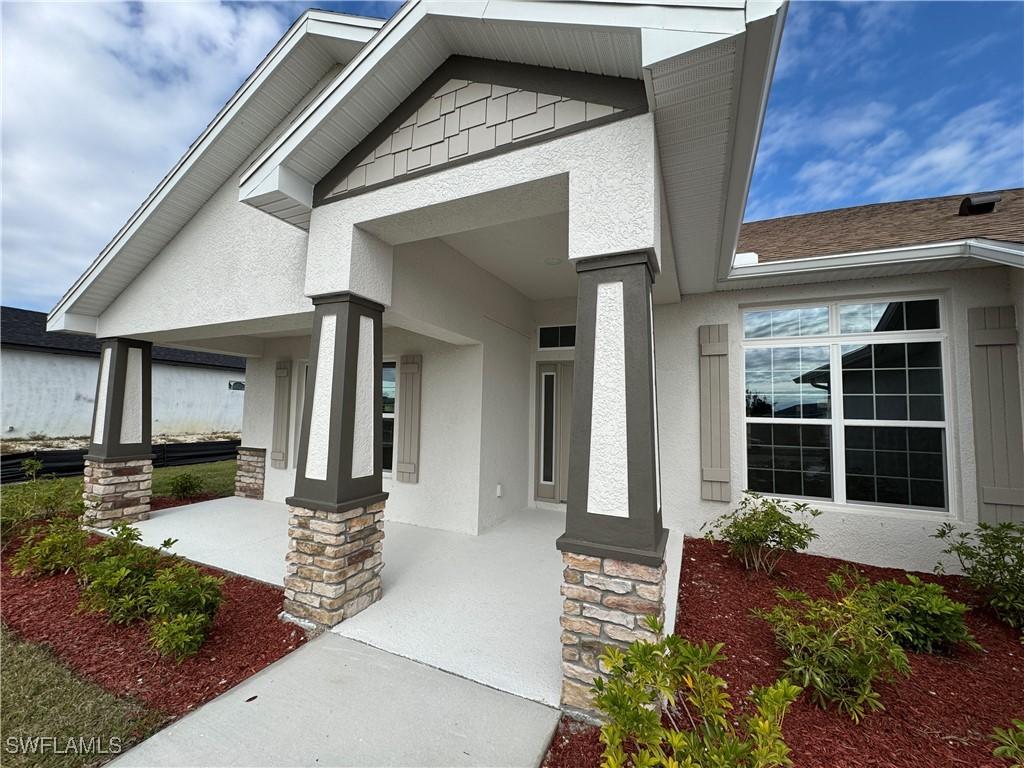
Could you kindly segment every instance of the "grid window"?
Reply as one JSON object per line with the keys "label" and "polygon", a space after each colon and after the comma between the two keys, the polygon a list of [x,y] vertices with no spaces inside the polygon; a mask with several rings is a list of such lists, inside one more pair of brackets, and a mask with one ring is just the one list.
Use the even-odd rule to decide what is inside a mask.
{"label": "grid window", "polygon": [[774,423],[754,423],[747,425],[748,487],[752,490],[764,493],[831,499],[832,493],[831,428],[827,426]]}
{"label": "grid window", "polygon": [[744,313],[744,362],[747,433],[747,480],[749,489],[763,493],[934,510],[949,509],[946,475],[948,456],[940,303],[938,299],[827,304],[822,306],[752,310]]}
{"label": "grid window", "polygon": [[846,491],[848,500],[894,505],[941,509],[946,508],[945,473],[945,445],[944,430],[935,428],[847,426],[846,431]]}
{"label": "grid window", "polygon": [[387,362],[383,363],[382,378],[382,470],[391,472],[393,465],[394,423],[397,388],[396,379],[397,365],[393,362]]}
{"label": "grid window", "polygon": [[547,326],[539,328],[538,333],[539,348],[543,349],[560,348],[575,348],[576,325],[567,325],[565,326]]}

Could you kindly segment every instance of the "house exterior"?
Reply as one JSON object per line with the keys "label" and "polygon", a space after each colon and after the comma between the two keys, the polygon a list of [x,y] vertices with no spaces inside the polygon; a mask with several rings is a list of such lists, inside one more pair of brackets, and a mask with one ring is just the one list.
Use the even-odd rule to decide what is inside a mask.
{"label": "house exterior", "polygon": [[[46,313],[6,306],[0,308],[0,389],[2,393],[2,439],[38,437],[57,438],[86,436],[91,432],[101,343],[89,336],[46,332]],[[152,423],[155,435],[189,435],[241,432],[244,395],[245,359],[221,354],[157,347],[153,349]]]}
{"label": "house exterior", "polygon": [[299,618],[331,626],[381,600],[380,570],[389,558],[381,518],[472,534],[515,521],[529,507],[565,515],[565,533],[551,544],[563,552],[562,705],[586,711],[598,646],[648,636],[641,619],[675,604],[677,581],[665,576],[666,539],[730,510],[746,488],[812,500],[821,509],[819,551],[866,562],[930,569],[938,551],[929,534],[940,524],[1022,513],[1019,317],[1024,308],[1024,253],[1019,191],[1007,191],[992,213],[958,217],[951,201],[932,201],[945,229],[911,216],[884,237],[880,214],[850,212],[740,226],[785,10],[782,3],[726,0],[697,3],[440,2],[410,0],[387,22],[311,10],[302,16],[50,314],[48,328],[105,338],[87,475],[87,521],[102,526],[148,513],[144,495],[109,478],[146,479],[150,436],[148,370],[152,343],[245,356],[247,392],[242,430],[245,493],[290,505],[285,611]]}

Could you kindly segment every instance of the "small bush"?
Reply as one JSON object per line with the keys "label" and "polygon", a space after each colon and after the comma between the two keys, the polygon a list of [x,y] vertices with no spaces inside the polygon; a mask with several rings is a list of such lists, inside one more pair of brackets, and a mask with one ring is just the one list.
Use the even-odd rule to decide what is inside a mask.
{"label": "small bush", "polygon": [[[967,580],[980,594],[1000,619],[1018,631],[1024,631],[1024,523],[978,524],[973,531],[958,530],[949,522],[940,527],[934,536],[947,544],[944,554],[956,554]],[[936,570],[941,572],[942,568],[940,563]]]}
{"label": "small bush", "polygon": [[173,657],[179,661],[196,654],[205,640],[211,621],[208,615],[201,613],[182,613],[154,620],[150,626],[149,638],[152,645],[160,654]]}
{"label": "small bush", "polygon": [[720,517],[702,527],[708,529],[707,538],[717,537],[727,542],[731,554],[740,560],[748,570],[772,573],[783,555],[788,552],[804,551],[817,536],[812,526],[806,522],[799,522],[794,519],[797,515],[816,517],[822,513],[805,503],[784,501],[780,499],[767,498],[753,492],[746,492],[740,502],[739,508]]}
{"label": "small bush", "polygon": [[157,572],[148,589],[148,611],[155,619],[168,619],[180,614],[202,614],[212,619],[221,604],[223,579],[202,573],[198,567],[189,563],[178,562]]}
{"label": "small bush", "polygon": [[982,647],[976,643],[965,622],[964,616],[969,609],[965,604],[950,599],[941,585],[923,582],[913,574],[906,574],[907,583],[890,580],[877,582],[861,590],[861,596],[875,600],[884,615],[893,637],[902,647],[916,652],[939,653],[949,653],[962,644],[979,651]]}
{"label": "small bush", "polygon": [[1013,719],[1011,728],[995,728],[991,738],[997,745],[993,751],[993,756],[1009,760],[1013,768],[1024,768],[1024,720]]}
{"label": "small bush", "polygon": [[4,485],[0,507],[0,536],[3,540],[5,549],[10,542],[24,534],[34,525],[54,517],[79,517],[83,510],[82,492],[83,488],[82,480],[58,479],[51,476],[39,476],[43,463],[33,459],[22,461],[22,468],[28,478],[26,482]]}
{"label": "small bush", "polygon": [[850,583],[841,571],[829,577],[829,586],[835,594],[833,598],[811,599],[805,593],[776,589],[781,602],[768,611],[755,611],[755,615],[771,624],[778,645],[789,654],[784,662],[785,675],[794,683],[809,690],[812,702],[824,708],[831,704],[858,722],[870,711],[884,709],[879,694],[873,687],[874,681],[894,679],[897,674],[909,676],[910,670],[906,655],[889,630],[886,617],[876,599],[866,599],[860,594],[863,588],[859,583]]}
{"label": "small bush", "polygon": [[[93,548],[92,557],[80,568],[84,586],[82,593],[81,608],[86,611],[107,614],[109,621],[119,624],[129,623],[148,616],[150,606],[149,587],[165,557],[165,552],[138,545],[141,535],[138,530],[125,524],[112,529],[114,535]],[[169,548],[175,541],[167,539],[161,548]]]}
{"label": "small bush", "polygon": [[[602,654],[602,664],[609,673],[608,681],[594,679],[595,704],[610,720],[600,729],[604,750],[603,768],[674,766],[729,766],[733,768],[768,768],[792,765],[780,728],[786,711],[801,690],[785,679],[763,688],[755,688],[750,696],[754,708],[736,721],[730,714],[732,706],[725,681],[709,672],[712,665],[722,660],[721,645],[693,644],[678,636],[668,636],[656,643],[637,641],[624,651],[612,645]],[[661,623],[651,617],[647,624],[656,634],[662,631]],[[627,754],[625,746],[628,742],[636,746],[636,754]],[[674,727],[668,729],[662,725],[663,712]],[[688,725],[690,730],[680,730],[680,725]]]}
{"label": "small bush", "polygon": [[30,572],[39,575],[63,573],[79,568],[86,558],[88,550],[88,533],[81,528],[76,520],[65,518],[55,518],[46,524],[34,527],[29,533],[26,540],[12,558],[12,572],[19,575]]}
{"label": "small bush", "polygon": [[201,478],[197,475],[191,472],[183,472],[170,479],[170,491],[172,496],[178,500],[193,498],[199,495],[203,489],[203,483]]}

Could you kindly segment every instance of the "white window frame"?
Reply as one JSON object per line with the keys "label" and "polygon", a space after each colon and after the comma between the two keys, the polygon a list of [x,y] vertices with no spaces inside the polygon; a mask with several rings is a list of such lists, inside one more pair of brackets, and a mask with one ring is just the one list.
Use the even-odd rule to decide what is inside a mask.
{"label": "white window frame", "polygon": [[381,412],[380,416],[385,419],[391,419],[393,423],[393,436],[392,469],[389,470],[382,467],[382,477],[389,478],[393,477],[396,458],[395,452],[399,442],[398,428],[400,423],[397,418],[400,406],[400,362],[398,357],[394,356],[384,355],[381,362],[382,368],[386,364],[393,363],[395,371],[395,403],[394,412],[390,414]]}
{"label": "white window frame", "polygon": [[[770,494],[775,497],[805,501],[822,508],[834,506],[843,510],[882,513],[898,512],[930,518],[955,518],[958,512],[956,475],[955,400],[950,337],[950,315],[946,296],[934,293],[889,295],[854,296],[825,300],[807,300],[740,306],[740,333],[743,353],[740,363],[742,435],[740,466],[744,488],[748,479],[747,440],[747,424],[759,423],[828,426],[831,430],[832,482],[832,499],[781,494]],[[845,426],[936,428],[944,429],[946,509],[941,509],[849,500],[846,496],[845,447]],[[887,342],[899,343],[918,342],[939,342],[943,397],[944,421],[881,420],[845,419],[842,367],[842,345],[877,344]],[[803,346],[828,346],[831,381],[831,417],[826,419],[804,418],[751,417],[746,415],[746,350],[755,348],[796,347]],[[841,305],[928,300],[939,300],[939,329],[841,334],[839,327]],[[746,339],[744,325],[745,315],[749,312],[811,308],[826,306],[830,315],[828,333],[814,336],[786,336]]]}

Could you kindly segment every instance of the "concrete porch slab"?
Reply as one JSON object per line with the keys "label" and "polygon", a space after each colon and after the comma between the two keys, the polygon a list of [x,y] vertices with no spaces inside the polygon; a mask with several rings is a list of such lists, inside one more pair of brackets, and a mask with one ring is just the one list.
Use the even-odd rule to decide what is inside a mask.
{"label": "concrete porch slab", "polygon": [[143,544],[155,547],[168,538],[179,539],[171,551],[188,559],[279,586],[283,584],[285,572],[285,559],[288,549],[288,510],[286,504],[235,497],[226,497],[154,512],[149,519],[133,524],[141,531]]}
{"label": "concrete porch slab", "polygon": [[385,522],[383,599],[334,628],[334,632],[511,693],[552,706],[558,706],[561,680],[560,620],[563,599],[560,594],[562,563],[554,542],[564,529],[564,515],[549,510],[524,510],[477,536]]}
{"label": "concrete porch slab", "polygon": [[560,712],[384,652],[328,632],[135,747],[111,764],[122,768],[137,766],[480,766],[537,766],[545,754]]}

